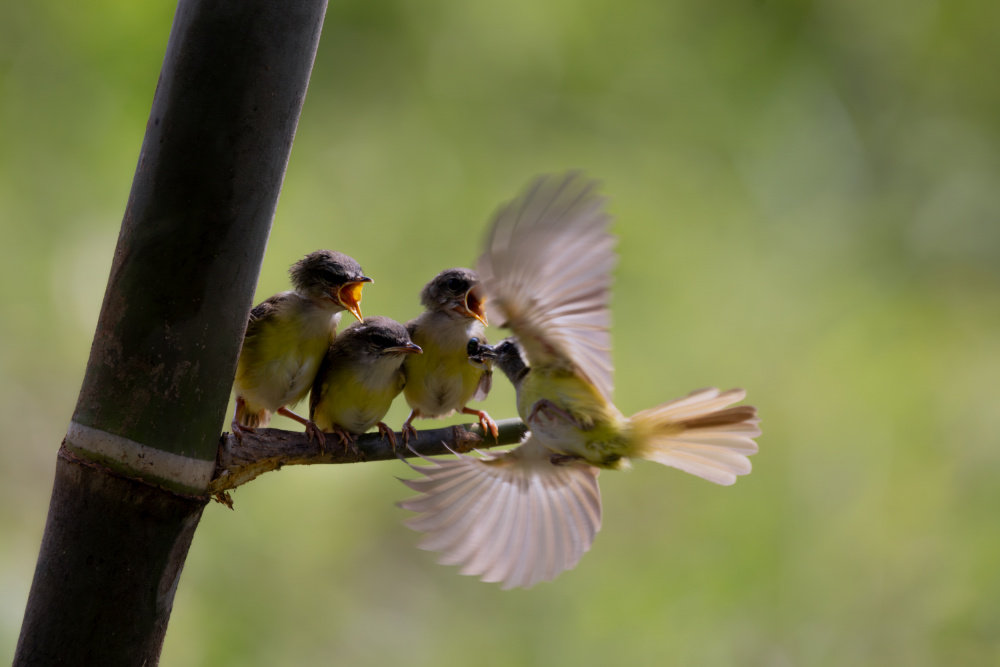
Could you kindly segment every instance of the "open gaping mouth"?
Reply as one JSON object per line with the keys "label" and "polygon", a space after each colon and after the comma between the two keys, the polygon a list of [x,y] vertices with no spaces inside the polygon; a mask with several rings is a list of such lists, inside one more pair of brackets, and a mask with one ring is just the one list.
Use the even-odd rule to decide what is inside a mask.
{"label": "open gaping mouth", "polygon": [[372,279],[366,277],[359,281],[346,283],[336,290],[336,294],[331,294],[338,303],[354,315],[359,321],[363,321],[360,305],[362,298],[362,289],[364,284],[372,282]]}
{"label": "open gaping mouth", "polygon": [[464,304],[459,305],[456,309],[460,314],[477,319],[484,325],[488,325],[485,307],[486,298],[477,285],[475,285],[466,292],[464,299]]}

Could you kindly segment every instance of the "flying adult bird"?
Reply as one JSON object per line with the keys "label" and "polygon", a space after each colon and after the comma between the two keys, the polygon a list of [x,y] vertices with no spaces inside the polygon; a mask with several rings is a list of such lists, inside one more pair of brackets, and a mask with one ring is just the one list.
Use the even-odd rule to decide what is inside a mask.
{"label": "flying adult bird", "polygon": [[289,271],[294,290],[280,293],[268,298],[252,310],[238,361],[234,385],[236,408],[231,430],[238,436],[257,427],[266,427],[275,412],[303,424],[310,441],[315,436],[322,447],[325,440],[323,433],[311,421],[296,414],[289,409],[305,397],[312,385],[321,361],[335,335],[342,311],[346,310],[362,321],[360,306],[363,285],[372,281],[353,258],[339,252],[320,250],[309,254],[292,266]]}
{"label": "flying adult bird", "polygon": [[394,398],[402,391],[405,381],[403,363],[407,357],[421,354],[421,348],[412,342],[405,327],[399,323],[386,317],[376,316],[353,324],[340,333],[328,350],[317,373],[310,398],[310,418],[322,431],[335,434],[346,449],[350,447],[356,450],[355,439],[373,426],[396,447],[395,437],[391,429],[381,421],[389,409]]}
{"label": "flying adult bird", "polygon": [[424,354],[406,359],[405,369],[407,380],[403,395],[412,411],[401,428],[405,439],[417,433],[412,425],[413,419],[446,417],[456,411],[477,416],[484,431],[498,436],[497,423],[484,411],[466,407],[471,400],[484,401],[492,386],[492,360],[480,355],[478,360],[471,358],[470,344],[474,339],[477,346],[488,345],[485,330],[487,319],[481,294],[477,287],[479,280],[474,271],[462,268],[453,268],[441,272],[425,285],[421,293],[421,303],[426,309],[421,315],[407,323],[407,329],[413,341],[423,349]]}
{"label": "flying adult bird", "polygon": [[537,178],[522,195],[496,213],[477,267],[490,318],[513,331],[516,341],[508,339],[496,346],[497,364],[516,387],[518,412],[531,431],[517,449],[480,458],[467,455],[414,468],[426,476],[404,482],[423,494],[400,505],[419,513],[406,524],[426,534],[419,546],[442,552],[441,563],[462,565],[461,574],[479,575],[485,581],[502,582],[503,588],[530,587],[576,565],[600,528],[601,508],[597,477],[600,469],[623,469],[633,457],[655,461],[727,486],[752,469],[747,457],[757,451],[758,420],[753,406],[728,407],[744,398],[743,390],[705,389],[626,418],[614,405],[609,331],[611,271],[617,260],[604,199],[596,194],[596,184],[577,173]]}

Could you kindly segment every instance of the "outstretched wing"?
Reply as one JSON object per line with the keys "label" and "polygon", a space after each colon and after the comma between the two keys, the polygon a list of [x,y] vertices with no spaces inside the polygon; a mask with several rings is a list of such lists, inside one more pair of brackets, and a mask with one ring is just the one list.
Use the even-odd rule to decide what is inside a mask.
{"label": "outstretched wing", "polygon": [[424,549],[442,552],[440,563],[462,565],[461,574],[481,576],[483,581],[502,582],[502,588],[528,587],[554,578],[562,571],[573,568],[591,545],[601,523],[601,500],[597,481],[598,469],[577,460],[558,465],[551,463],[550,452],[529,437],[522,446],[509,452],[483,458],[460,454],[456,460],[428,460],[429,466],[411,466],[426,477],[401,481],[422,495],[400,503],[401,507],[419,514],[405,522],[408,526],[426,534],[419,546]]}
{"label": "outstretched wing", "polygon": [[612,219],[604,210],[606,199],[596,194],[597,182],[586,178],[579,171],[565,174],[542,176],[535,180],[521,196],[506,205],[496,214],[486,240],[485,249],[477,263],[477,271],[487,298],[488,317],[515,332],[531,364],[555,364],[567,366],[590,381],[608,401],[612,400],[613,386],[610,350],[610,300],[611,272],[618,258],[614,250],[616,239],[607,231]]}

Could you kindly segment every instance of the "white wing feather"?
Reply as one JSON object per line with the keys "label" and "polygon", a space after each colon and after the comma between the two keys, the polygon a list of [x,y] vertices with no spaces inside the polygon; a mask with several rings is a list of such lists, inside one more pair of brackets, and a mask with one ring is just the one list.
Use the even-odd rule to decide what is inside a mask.
{"label": "white wing feather", "polygon": [[529,437],[523,445],[512,451],[480,458],[463,454],[454,460],[427,460],[431,465],[410,467],[426,476],[402,482],[422,495],[400,503],[400,507],[419,513],[405,524],[426,534],[419,546],[424,549],[441,552],[440,563],[460,565],[462,574],[480,576],[486,582],[501,582],[503,589],[518,587],[529,588],[575,566],[591,545],[601,523],[601,504],[597,469],[579,461],[557,466],[550,461],[550,452]]}
{"label": "white wing feather", "polygon": [[586,179],[578,171],[558,176],[543,176],[535,180],[521,196],[506,205],[496,214],[486,241],[486,249],[477,262],[477,272],[486,295],[489,317],[513,330],[524,348],[530,364],[561,363],[573,368],[596,386],[603,396],[611,402],[613,393],[612,364],[610,350],[610,302],[611,272],[618,258],[614,250],[616,239],[607,231],[612,219],[604,210],[606,200],[596,194],[597,182]]}

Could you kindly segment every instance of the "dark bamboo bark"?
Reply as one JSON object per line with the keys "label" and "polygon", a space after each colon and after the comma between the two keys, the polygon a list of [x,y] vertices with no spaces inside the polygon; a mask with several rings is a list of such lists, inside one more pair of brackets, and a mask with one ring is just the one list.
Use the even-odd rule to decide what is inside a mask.
{"label": "dark bamboo bark", "polygon": [[157,662],[177,582],[206,498],[238,353],[324,17],[327,0],[179,0],[79,400],[57,464],[50,510],[14,661],[14,665],[153,665]]}
{"label": "dark bamboo bark", "polygon": [[309,76],[325,8],[324,0],[182,0],[178,7],[121,230],[102,310],[73,422],[161,450],[206,461],[213,460],[251,302]]}
{"label": "dark bamboo bark", "polygon": [[170,493],[142,481],[118,475],[61,449],[57,462],[55,480],[46,528],[15,660],[16,665],[155,665],[158,661],[180,574],[206,498]]}

